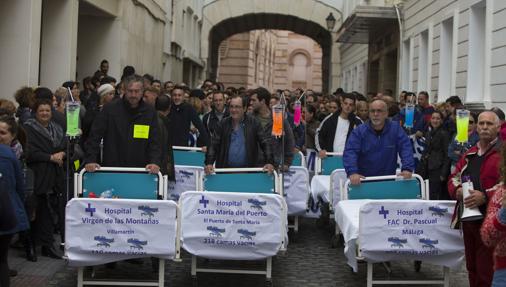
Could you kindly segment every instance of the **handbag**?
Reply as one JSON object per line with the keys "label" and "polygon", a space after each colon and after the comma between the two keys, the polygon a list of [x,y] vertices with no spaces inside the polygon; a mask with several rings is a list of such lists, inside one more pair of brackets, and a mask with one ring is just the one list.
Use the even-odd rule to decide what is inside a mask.
{"label": "handbag", "polygon": [[11,230],[15,228],[17,224],[17,219],[15,211],[12,203],[11,196],[7,188],[5,180],[0,172],[0,232],[5,232]]}
{"label": "handbag", "polygon": [[427,154],[423,154],[415,170],[415,173],[419,175],[424,179],[427,179],[428,177],[428,156]]}

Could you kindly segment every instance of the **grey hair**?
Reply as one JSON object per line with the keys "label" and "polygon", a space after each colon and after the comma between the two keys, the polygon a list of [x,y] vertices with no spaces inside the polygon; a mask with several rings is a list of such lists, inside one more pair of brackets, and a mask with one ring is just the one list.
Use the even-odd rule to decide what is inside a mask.
{"label": "grey hair", "polygon": [[491,114],[493,115],[495,124],[498,126],[500,125],[500,120],[498,115],[493,111],[489,110],[486,110],[482,112],[478,115],[478,120],[479,122],[479,118],[482,114],[487,113]]}
{"label": "grey hair", "polygon": [[139,83],[144,84],[144,78],[139,75],[133,74],[135,75],[131,75],[125,78],[124,81],[126,88],[130,83],[137,82],[141,82]]}

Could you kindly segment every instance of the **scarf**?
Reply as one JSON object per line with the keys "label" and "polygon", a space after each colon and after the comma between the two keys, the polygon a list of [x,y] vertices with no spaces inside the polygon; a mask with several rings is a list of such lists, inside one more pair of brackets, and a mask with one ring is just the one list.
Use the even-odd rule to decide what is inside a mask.
{"label": "scarf", "polygon": [[52,121],[50,121],[47,128],[43,127],[37,120],[32,118],[32,119],[27,120],[25,124],[31,127],[40,135],[51,141],[53,148],[55,148],[60,147],[64,136],[62,128],[57,124]]}

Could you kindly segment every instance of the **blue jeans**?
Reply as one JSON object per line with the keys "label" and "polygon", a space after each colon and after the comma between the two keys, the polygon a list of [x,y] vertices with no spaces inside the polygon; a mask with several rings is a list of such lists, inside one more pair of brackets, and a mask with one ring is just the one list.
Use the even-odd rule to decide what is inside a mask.
{"label": "blue jeans", "polygon": [[492,287],[502,287],[506,286],[506,269],[499,269],[494,272],[493,280],[492,283]]}

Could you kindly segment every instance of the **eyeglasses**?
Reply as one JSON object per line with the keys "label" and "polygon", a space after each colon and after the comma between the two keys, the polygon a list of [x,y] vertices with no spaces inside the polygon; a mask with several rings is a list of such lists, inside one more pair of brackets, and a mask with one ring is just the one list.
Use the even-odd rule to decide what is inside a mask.
{"label": "eyeglasses", "polygon": [[474,124],[474,121],[471,120],[470,119],[469,124]]}

